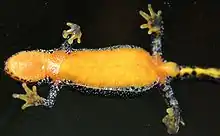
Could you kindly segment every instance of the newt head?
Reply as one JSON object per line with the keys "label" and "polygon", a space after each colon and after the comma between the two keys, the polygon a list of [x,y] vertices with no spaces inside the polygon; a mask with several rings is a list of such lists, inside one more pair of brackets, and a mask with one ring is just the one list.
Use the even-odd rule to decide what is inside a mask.
{"label": "newt head", "polygon": [[13,78],[19,81],[36,82],[40,80],[45,78],[45,67],[44,63],[46,55],[45,54],[45,53],[38,51],[22,51],[13,55],[9,58],[7,60],[5,63],[5,69],[4,67],[5,72],[11,76]]}

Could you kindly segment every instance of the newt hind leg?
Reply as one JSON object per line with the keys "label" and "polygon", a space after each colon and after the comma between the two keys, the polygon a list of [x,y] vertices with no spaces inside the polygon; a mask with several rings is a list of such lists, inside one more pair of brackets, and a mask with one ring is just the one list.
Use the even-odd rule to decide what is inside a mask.
{"label": "newt hind leg", "polygon": [[169,134],[174,134],[178,133],[180,126],[181,125],[185,126],[185,124],[181,116],[181,110],[178,103],[177,99],[175,98],[173,90],[170,84],[168,83],[161,85],[162,88],[160,90],[161,93],[164,98],[168,108],[166,110],[167,114],[162,120],[162,121],[166,127]]}
{"label": "newt hind leg", "polygon": [[139,14],[148,22],[145,24],[143,24],[139,27],[142,29],[147,29],[145,28],[149,29],[148,32],[149,35],[152,35],[153,39],[152,38],[152,43],[151,43],[153,55],[162,55],[162,46],[161,39],[163,38],[161,38],[163,34],[163,25],[162,27],[163,22],[161,14],[162,14],[162,12],[160,9],[156,14],[154,11],[151,6],[151,4],[148,4],[148,9],[150,14],[148,14],[142,11],[139,11]]}
{"label": "newt hind leg", "polygon": [[148,22],[146,24],[142,24],[140,27],[141,29],[145,29],[148,28],[149,30],[148,29],[148,34],[157,33],[155,34],[160,34],[161,32],[162,17],[161,16],[162,12],[160,9],[156,14],[152,8],[151,4],[148,4],[148,9],[150,13],[150,15],[141,10],[140,12],[139,10],[139,14]]}

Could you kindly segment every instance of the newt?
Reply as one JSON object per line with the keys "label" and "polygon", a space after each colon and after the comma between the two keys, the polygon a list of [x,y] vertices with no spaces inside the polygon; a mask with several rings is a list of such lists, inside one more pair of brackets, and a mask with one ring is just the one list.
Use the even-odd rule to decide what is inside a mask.
{"label": "newt", "polygon": [[[110,47],[95,49],[84,48],[80,49],[75,49],[72,45],[76,43],[80,44],[82,33],[79,25],[68,22],[67,25],[71,29],[64,30],[62,35],[65,40],[60,47],[50,50],[39,49],[41,50],[21,51],[16,53],[7,59],[4,70],[11,77],[21,82],[26,94],[14,94],[11,96],[25,101],[25,104],[21,107],[22,111],[31,106],[43,106],[51,108],[55,105],[56,97],[63,86],[81,87],[86,89],[85,93],[91,93],[104,95],[113,94],[137,94],[149,91],[151,88],[156,87],[161,91],[167,105],[166,114],[162,121],[166,126],[168,134],[174,134],[178,133],[180,126],[185,124],[181,115],[181,110],[178,102],[175,97],[174,92],[170,84],[173,79],[178,78],[182,78],[186,73],[199,79],[203,74],[213,78],[220,78],[220,70],[216,68],[206,68],[185,66],[179,65],[175,62],[164,60],[162,52],[162,39],[164,31],[162,16],[162,11],[154,12],[150,4],[148,5],[149,15],[143,11],[139,11],[139,14],[148,22],[140,26],[141,29],[148,29],[148,34],[153,37],[151,42],[152,50],[149,52],[140,47],[132,45],[115,45]],[[43,83],[50,85],[49,94],[46,99],[38,95],[37,90],[37,86],[39,86]],[[36,83],[36,85],[32,86],[32,89],[26,85],[31,83]]]}

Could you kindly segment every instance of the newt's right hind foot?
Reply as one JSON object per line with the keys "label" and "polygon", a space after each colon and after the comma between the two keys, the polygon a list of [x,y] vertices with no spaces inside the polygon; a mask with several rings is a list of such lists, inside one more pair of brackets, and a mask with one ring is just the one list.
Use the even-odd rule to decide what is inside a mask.
{"label": "newt's right hind foot", "polygon": [[65,39],[69,39],[66,41],[70,44],[72,44],[75,39],[77,39],[77,43],[81,43],[81,38],[82,34],[80,28],[80,26],[79,25],[68,22],[66,25],[70,27],[70,29],[66,30],[63,31],[63,38]]}
{"label": "newt's right hind foot", "polygon": [[150,13],[150,15],[149,15],[146,13],[142,11],[139,11],[139,13],[146,21],[147,19],[147,24],[143,24],[139,27],[142,29],[148,28],[149,30],[148,29],[148,34],[156,33],[157,34],[161,34],[162,16],[161,18],[162,11],[159,10],[157,13],[154,12],[151,6],[151,4],[148,4],[148,9]]}
{"label": "newt's right hind foot", "polygon": [[174,134],[178,133],[179,129],[179,125],[181,124],[181,125],[185,126],[185,123],[184,122],[180,116],[178,112],[178,110],[176,113],[175,109],[171,108],[169,108],[165,111],[167,111],[167,115],[163,118],[162,122],[166,125],[167,129],[167,132],[170,134]]}
{"label": "newt's right hind foot", "polygon": [[32,90],[25,84],[27,83],[23,83],[22,86],[24,89],[26,93],[27,94],[14,94],[12,95],[14,99],[15,98],[20,99],[25,101],[26,103],[21,107],[22,109],[23,110],[27,108],[28,107],[32,106],[36,106],[43,105],[43,104],[45,100],[44,98],[39,96],[37,93],[37,90],[35,85],[34,87],[33,85]]}

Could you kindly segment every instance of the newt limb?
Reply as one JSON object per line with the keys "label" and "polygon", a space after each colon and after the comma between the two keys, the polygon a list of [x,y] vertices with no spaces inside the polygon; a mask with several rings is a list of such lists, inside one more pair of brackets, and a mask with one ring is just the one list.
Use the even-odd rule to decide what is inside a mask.
{"label": "newt limb", "polygon": [[71,44],[72,44],[75,39],[77,40],[77,43],[81,43],[81,39],[82,33],[80,29],[80,26],[79,25],[68,22],[65,24],[71,28],[67,30],[65,30],[63,31],[63,35],[62,33],[64,39],[67,39],[68,43]]}
{"label": "newt limb", "polygon": [[167,129],[167,132],[170,134],[174,134],[178,133],[179,129],[179,124],[183,124],[181,125],[185,126],[185,124],[179,114],[180,114],[178,110],[176,112],[175,108],[171,107],[169,108],[167,108],[166,113],[167,111],[167,115],[162,119],[162,122],[166,125]]}
{"label": "newt limb", "polygon": [[151,4],[148,4],[148,9],[150,13],[150,15],[141,10],[140,9],[139,13],[147,22],[146,24],[142,24],[140,27],[141,29],[145,29],[148,28],[149,30],[148,29],[148,34],[156,33],[157,34],[161,34],[161,28],[162,18],[161,16],[162,12],[160,9],[156,14],[154,11],[151,6]]}
{"label": "newt limb", "polygon": [[26,83],[22,83],[22,87],[23,87],[26,93],[27,94],[14,94],[12,95],[14,99],[15,98],[20,99],[25,101],[25,104],[23,104],[22,109],[23,110],[24,110],[28,107],[33,106],[37,106],[42,105],[45,99],[42,97],[40,97],[37,93],[37,89],[35,85],[34,87],[33,85],[32,90],[28,87]]}
{"label": "newt limb", "polygon": [[166,110],[167,114],[162,120],[162,121],[166,127],[169,134],[174,134],[178,133],[180,126],[181,123],[184,127],[185,125],[185,124],[181,116],[181,110],[178,103],[177,99],[175,98],[173,90],[168,80],[165,84],[161,85],[162,89],[160,91],[162,95],[165,99],[165,101],[168,107]]}

